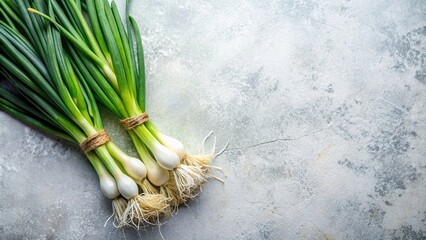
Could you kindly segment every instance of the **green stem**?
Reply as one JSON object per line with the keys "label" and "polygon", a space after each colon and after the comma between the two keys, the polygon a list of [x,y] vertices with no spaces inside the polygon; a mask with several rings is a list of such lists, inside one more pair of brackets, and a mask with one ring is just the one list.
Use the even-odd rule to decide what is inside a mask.
{"label": "green stem", "polygon": [[149,121],[145,123],[146,128],[150,131],[152,135],[154,135],[157,139],[161,136],[159,136],[161,132],[156,128],[152,121]]}
{"label": "green stem", "polygon": [[77,122],[78,124],[86,134],[87,136],[91,136],[96,134],[98,131],[83,117],[81,117]]}
{"label": "green stem", "polygon": [[105,144],[105,145],[109,152],[112,156],[112,157],[120,162],[126,161],[125,160],[125,158],[130,157],[125,153],[117,146],[112,142],[110,140],[109,142]]}
{"label": "green stem", "polygon": [[87,153],[89,154],[86,154],[91,164],[95,170],[98,176],[101,177],[105,175],[106,174],[108,174],[108,170],[107,169],[102,162],[96,155],[97,154],[91,153]]}
{"label": "green stem", "polygon": [[88,56],[98,64],[102,67],[105,63],[107,64],[109,63],[105,60],[104,60],[98,56],[89,48],[82,42],[78,39],[76,38],[68,31],[53,19],[43,13],[31,8],[28,8],[28,12],[36,14],[46,19],[57,27],[64,36],[70,41],[85,54]]}
{"label": "green stem", "polygon": [[55,136],[71,142],[75,142],[76,140],[71,137],[67,134],[59,130],[53,129],[52,127],[48,126],[44,123],[28,115],[27,114],[17,110],[8,104],[2,102],[2,99],[0,99],[0,109],[17,119],[26,124],[30,126],[38,129],[44,132],[51,134]]}
{"label": "green stem", "polygon": [[74,10],[74,12],[77,16],[89,42],[95,54],[105,62],[107,61],[103,54],[103,53],[98,44],[95,37],[93,35],[91,30],[87,24],[85,19],[83,15],[74,1],[69,1],[69,2]]}
{"label": "green stem", "polygon": [[155,161],[152,157],[148,151],[148,150],[141,140],[139,138],[133,131],[130,131],[128,132],[137,151],[140,158],[144,163],[149,170],[150,167]]}
{"label": "green stem", "polygon": [[151,133],[144,125],[141,125],[133,129],[134,133],[139,137],[148,148],[148,149],[152,150],[156,145],[161,144]]}
{"label": "green stem", "polygon": [[114,177],[116,179],[118,179],[123,173],[110,154],[105,146],[101,146],[95,150],[94,151],[102,161],[109,171]]}

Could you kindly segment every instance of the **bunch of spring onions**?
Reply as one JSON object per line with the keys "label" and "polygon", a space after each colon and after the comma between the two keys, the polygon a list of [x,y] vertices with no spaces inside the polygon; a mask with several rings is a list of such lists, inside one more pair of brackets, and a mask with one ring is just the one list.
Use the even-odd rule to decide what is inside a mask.
{"label": "bunch of spring onions", "polygon": [[[0,51],[0,62],[1,72],[21,93],[17,95],[3,89],[0,93],[0,109],[31,125],[60,137],[80,144],[99,176],[103,193],[113,200],[113,209],[116,215],[116,225],[120,227],[127,226],[139,227],[143,223],[158,224],[161,215],[170,215],[179,205],[196,196],[208,177],[211,169],[211,161],[217,154],[191,155],[185,152],[184,145],[179,141],[160,132],[146,114],[145,94],[145,72],[142,42],[136,21],[129,14],[129,1],[126,2],[125,25],[114,2],[110,3],[106,0],[71,0],[67,1],[53,0],[1,0],[0,5],[0,43],[4,46]],[[128,132],[139,155],[140,159],[128,156],[114,144],[104,130],[95,98],[121,119],[122,124]]]}

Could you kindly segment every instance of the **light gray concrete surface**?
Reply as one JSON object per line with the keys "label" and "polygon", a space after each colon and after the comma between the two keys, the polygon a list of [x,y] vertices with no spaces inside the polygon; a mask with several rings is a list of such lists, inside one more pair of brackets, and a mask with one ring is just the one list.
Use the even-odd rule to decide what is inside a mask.
{"label": "light gray concrete surface", "polygon": [[[178,214],[161,227],[162,234],[169,239],[426,239],[426,2],[421,0],[337,1],[288,0],[182,1],[144,1],[135,1],[132,11],[142,28],[149,78],[149,112],[161,129],[186,143],[188,150],[196,153],[204,136],[211,130],[215,131],[219,147],[231,140],[230,147],[215,161],[226,173],[225,184],[215,181],[208,182],[198,200],[180,209]],[[160,239],[158,228],[148,228],[144,231],[116,230],[111,224],[103,225],[111,213],[110,202],[100,193],[96,176],[78,148],[50,138],[15,121],[0,112],[0,239]],[[107,113],[107,124],[114,139],[127,150],[132,151],[131,146],[111,115]]]}

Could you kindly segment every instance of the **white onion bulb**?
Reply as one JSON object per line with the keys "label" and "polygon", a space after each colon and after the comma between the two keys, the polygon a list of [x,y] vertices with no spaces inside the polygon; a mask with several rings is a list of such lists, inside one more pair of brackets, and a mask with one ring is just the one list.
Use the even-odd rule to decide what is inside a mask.
{"label": "white onion bulb", "polygon": [[121,162],[127,173],[133,178],[137,180],[141,180],[145,178],[147,173],[147,170],[143,162],[136,158],[126,156],[126,157],[121,158]]}
{"label": "white onion bulb", "polygon": [[147,177],[150,182],[156,186],[160,186],[166,183],[169,179],[169,174],[168,170],[165,169],[159,165],[156,161],[152,159],[148,163],[147,161],[148,166]]}
{"label": "white onion bulb", "polygon": [[159,141],[165,146],[176,153],[180,158],[181,158],[184,153],[185,153],[185,149],[183,143],[180,141],[174,138],[161,133],[160,132],[157,136]]}
{"label": "white onion bulb", "polygon": [[180,159],[178,155],[161,144],[155,144],[152,149],[150,149],[153,154],[154,154],[155,158],[160,166],[168,170],[172,170],[180,163]]}
{"label": "white onion bulb", "polygon": [[134,180],[131,179],[131,178],[124,174],[121,174],[117,179],[118,189],[122,196],[126,198],[126,199],[130,199],[133,197],[138,195],[138,187]]}
{"label": "white onion bulb", "polygon": [[109,174],[101,174],[103,175],[99,176],[100,186],[102,192],[107,198],[112,199],[113,199],[119,196],[120,194],[119,190],[118,192],[117,184],[114,178]]}

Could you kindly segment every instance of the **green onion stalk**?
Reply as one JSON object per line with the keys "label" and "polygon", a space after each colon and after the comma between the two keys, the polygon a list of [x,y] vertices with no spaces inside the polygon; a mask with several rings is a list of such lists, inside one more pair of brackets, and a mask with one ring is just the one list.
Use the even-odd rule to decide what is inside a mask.
{"label": "green onion stalk", "polygon": [[[84,78],[73,65],[71,57],[62,44],[59,30],[43,19],[27,12],[27,8],[31,6],[41,10],[45,13],[46,17],[54,19],[57,14],[51,1],[7,0],[0,2],[0,43],[2,47],[0,51],[0,67],[3,76],[7,78],[38,111],[42,113],[46,122],[53,123],[54,128],[43,128],[51,133],[57,133],[64,138],[80,144],[85,143],[90,138],[99,134],[104,129],[100,114],[92,91]],[[104,143],[85,153],[98,174],[103,194],[113,200],[113,208],[116,213],[119,227],[131,225],[138,227],[140,223],[159,223],[159,216],[168,209],[167,199],[162,195],[153,191],[147,192],[151,186],[144,180],[147,174],[146,167],[142,161],[126,154],[112,142],[104,139]],[[2,90],[3,102],[2,109],[17,117],[25,118],[21,107],[13,107],[14,99]],[[125,200],[119,197],[120,195],[129,201],[123,210]],[[81,7],[80,1],[76,1],[76,5]]]}
{"label": "green onion stalk", "polygon": [[[114,1],[110,4],[108,0],[62,1],[51,0],[52,6],[56,14],[56,18],[52,18],[41,9],[29,9],[30,12],[38,15],[49,21],[60,30],[63,37],[67,39],[69,53],[72,58],[72,64],[92,89],[99,101],[101,102],[121,119],[135,118],[145,113],[146,107],[145,71],[143,49],[141,37],[136,21],[129,14],[129,1],[126,2],[126,25],[122,22],[120,14]],[[183,144],[176,139],[168,136],[159,131],[150,119],[128,131],[139,154],[147,169],[147,177],[149,181],[160,188],[160,192],[173,200],[170,204],[176,206],[197,195],[202,184],[206,182],[211,165],[211,161],[217,155],[213,153],[201,155],[191,155],[186,152]],[[89,15],[87,20],[83,14]]]}

